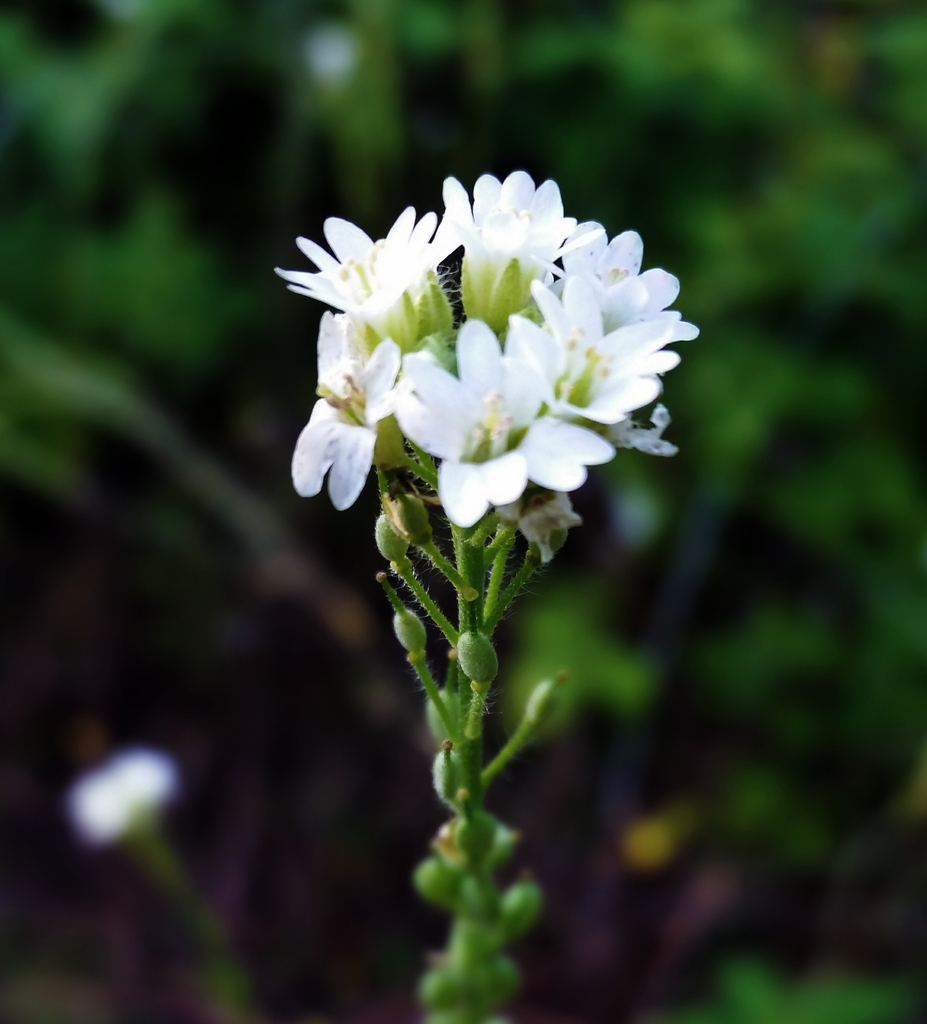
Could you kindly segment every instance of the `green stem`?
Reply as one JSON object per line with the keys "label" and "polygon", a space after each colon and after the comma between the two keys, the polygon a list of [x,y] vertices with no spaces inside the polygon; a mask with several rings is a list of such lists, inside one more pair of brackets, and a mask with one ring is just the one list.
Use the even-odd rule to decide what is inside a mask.
{"label": "green stem", "polygon": [[394,561],[390,563],[391,567],[407,585],[414,595],[423,609],[435,623],[452,646],[456,646],[459,636],[458,632],[444,615],[416,577],[410,560],[406,558],[400,561]]}
{"label": "green stem", "polygon": [[498,603],[502,582],[514,539],[514,531],[511,532],[509,544],[503,544],[498,547],[493,561],[491,574],[486,596],[486,618],[491,618],[494,609]]}
{"label": "green stem", "polygon": [[538,556],[529,550],[525,557],[524,563],[506,588],[501,597],[487,617],[484,628],[487,635],[491,635],[503,615],[511,603],[537,568],[539,564]]}
{"label": "green stem", "polygon": [[481,779],[484,790],[488,788],[501,771],[529,740],[536,726],[536,722],[524,716],[515,732],[508,741],[483,771]]}
{"label": "green stem", "polygon": [[507,526],[497,532],[496,536],[490,544],[485,548],[484,555],[485,564],[488,566],[492,563],[501,548],[508,550],[513,546],[517,531],[517,526]]}
{"label": "green stem", "polygon": [[498,513],[493,512],[484,516],[482,520],[473,528],[473,532],[467,539],[467,543],[473,546],[480,547],[484,546],[489,534],[498,526],[500,519]]}
{"label": "green stem", "polygon": [[402,461],[402,464],[421,480],[434,490],[437,490],[438,482],[437,473],[430,470],[416,459],[404,453]]}
{"label": "green stem", "polygon": [[124,838],[123,843],[148,875],[169,895],[200,949],[204,964],[205,984],[212,998],[228,1012],[234,1021],[253,1021],[255,1017],[248,977],[229,951],[220,922],[190,879],[174,849],[152,822],[133,828]]}
{"label": "green stem", "polygon": [[419,546],[432,562],[445,576],[467,601],[473,601],[479,596],[478,592],[443,555],[436,546],[432,540]]}
{"label": "green stem", "polygon": [[431,700],[450,738],[455,745],[459,743],[457,726],[426,664],[424,651],[409,652],[408,659],[415,670],[428,696]]}
{"label": "green stem", "polygon": [[431,455],[411,440],[407,439],[421,467],[428,475],[424,479],[431,484],[436,492],[438,488],[438,473],[436,465]]}

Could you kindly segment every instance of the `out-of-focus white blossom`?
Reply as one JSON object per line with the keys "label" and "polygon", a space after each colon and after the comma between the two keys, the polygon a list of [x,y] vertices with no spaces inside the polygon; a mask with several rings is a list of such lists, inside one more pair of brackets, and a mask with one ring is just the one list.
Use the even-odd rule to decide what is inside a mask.
{"label": "out-of-focus white blossom", "polygon": [[304,42],[304,56],[306,67],[311,77],[321,85],[332,88],[338,88],[349,81],[358,64],[358,43],[355,33],[346,25],[334,22],[316,27],[306,35]]}
{"label": "out-of-focus white blossom", "polygon": [[677,446],[662,438],[663,432],[672,420],[664,404],[657,404],[654,409],[650,418],[652,428],[643,427],[631,420],[626,420],[615,425],[609,433],[609,439],[618,447],[635,449],[648,454],[667,457],[677,454],[678,450]]}
{"label": "out-of-focus white blossom", "polygon": [[301,237],[297,239],[298,248],[319,268],[318,272],[275,270],[294,292],[311,297],[346,312],[361,325],[369,325],[374,339],[364,338],[370,350],[382,339],[390,336],[404,352],[413,347],[418,337],[421,317],[417,304],[428,297],[425,293],[439,287],[434,272],[438,264],[450,252],[432,242],[438,218],[434,213],[427,213],[417,222],[414,208],[408,207],[399,217],[385,238],[375,242],[360,227],[340,218],[327,218],[322,229],[334,255],[311,240]]}
{"label": "out-of-focus white blossom", "polygon": [[316,403],[308,423],[299,436],[292,461],[292,475],[295,488],[301,496],[312,496],[320,492],[325,474],[330,471],[328,488],[333,505],[341,511],[353,504],[363,488],[371,467],[377,435],[377,423],[392,413],[393,387],[401,364],[401,354],[397,345],[389,338],[381,342],[366,363],[358,356],[354,328],[348,318],[325,312],[320,326],[319,349],[319,390],[323,397]]}
{"label": "out-of-focus white blossom", "polygon": [[564,543],[568,529],[582,524],[582,518],[573,511],[569,495],[565,493],[544,490],[531,494],[526,494],[517,502],[496,508],[500,516],[507,523],[516,524],[529,543],[537,547],[542,564],[547,564]]}
{"label": "out-of-focus white blossom", "polygon": [[604,439],[580,427],[538,415],[543,401],[544,383],[530,367],[503,356],[496,335],[480,320],[467,320],[457,338],[458,377],[448,372],[423,353],[406,356],[403,370],[410,385],[396,402],[396,414],[403,432],[419,446],[442,460],[439,470],[439,496],[449,518],[459,526],[471,526],[493,505],[507,505],[521,496],[529,480],[551,489],[573,490],[586,479],[586,466],[607,461],[615,452]]}
{"label": "out-of-focus white blossom", "polygon": [[568,419],[585,419],[604,424],[618,423],[630,412],[649,403],[662,390],[659,375],[679,363],[679,354],[662,349],[672,338],[672,325],[661,321],[648,321],[605,333],[601,313],[592,288],[584,278],[570,276],[566,281],[561,299],[539,282],[532,284],[532,293],[545,319],[543,328],[525,317],[512,316],[506,344],[506,354],[518,361],[534,368],[546,383],[545,400],[554,415]]}
{"label": "out-of-focus white blossom", "polygon": [[602,226],[594,222],[586,222],[577,226],[570,241],[579,242],[564,252],[563,263],[566,274],[583,277],[592,287],[603,316],[604,329],[609,332],[621,327],[648,321],[656,321],[672,325],[671,341],[692,340],[698,336],[699,328],[682,320],[679,312],[667,309],[678,297],[680,286],[677,277],[655,267],[640,274],[643,257],[643,241],[636,231],[624,231],[609,242],[603,230],[597,235],[590,233]]}
{"label": "out-of-focus white blossom", "polygon": [[179,775],[175,762],[167,755],[154,749],[133,748],[118,752],[103,764],[78,778],[67,795],[66,808],[72,824],[80,838],[93,845],[102,845],[116,841],[137,825],[144,824],[177,795],[179,787]]}

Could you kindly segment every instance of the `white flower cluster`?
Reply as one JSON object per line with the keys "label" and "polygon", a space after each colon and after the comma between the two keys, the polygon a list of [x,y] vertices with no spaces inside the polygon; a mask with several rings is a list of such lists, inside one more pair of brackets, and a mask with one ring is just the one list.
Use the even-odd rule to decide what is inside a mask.
{"label": "white flower cluster", "polygon": [[104,845],[118,840],[133,827],[147,821],[176,796],[179,788],[179,773],[173,760],[160,751],[143,748],[131,748],[115,754],[103,764],[79,777],[68,793],[66,807],[73,826],[81,839],[92,845]]}
{"label": "white flower cluster", "polygon": [[[327,472],[334,507],[348,508],[360,495],[372,463],[385,470],[403,465],[405,438],[439,460],[438,495],[450,520],[463,528],[474,524],[493,506],[519,521],[518,502],[530,503],[529,531],[545,523],[541,546],[546,561],[549,531],[577,522],[566,494],[585,482],[588,466],[610,461],[618,447],[632,447],[658,455],[674,454],[675,447],[660,437],[670,418],[662,405],[653,410],[653,430],[637,426],[629,417],[660,395],[662,374],[676,366],[680,356],[666,345],[695,338],[699,331],[669,308],[679,293],[678,279],[658,268],[641,273],[642,243],[636,232],[624,232],[609,242],[602,226],[565,217],[558,185],[550,180],[536,188],[528,173],[516,170],[502,182],[488,174],[477,180],[472,201],[456,178],[444,182],[444,219],[406,209],[384,239],[376,242],[355,225],[333,217],[325,222],[324,232],[334,255],[308,239],[298,238],[299,247],[319,269],[315,273],[277,270],[294,291],[316,298],[342,312],[323,314],[319,342],[319,400],[298,440],[293,461],[293,483],[302,496],[318,494]],[[460,286],[464,318],[458,325],[438,267],[460,246],[464,250]]]}

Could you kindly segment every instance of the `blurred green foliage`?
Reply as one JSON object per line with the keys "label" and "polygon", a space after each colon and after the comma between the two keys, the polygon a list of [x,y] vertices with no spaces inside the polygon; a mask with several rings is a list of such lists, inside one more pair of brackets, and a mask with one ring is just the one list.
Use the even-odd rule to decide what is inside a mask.
{"label": "blurred green foliage", "polygon": [[[782,870],[823,870],[857,822],[881,812],[899,790],[927,732],[927,404],[927,12],[919,2],[708,0],[359,0],[325,3],[295,0],[23,0],[0,11],[0,466],[10,483],[69,506],[81,503],[101,473],[102,438],[114,435],[166,464],[193,502],[153,486],[132,505],[160,567],[148,589],[184,608],[177,577],[164,566],[189,567],[190,521],[204,508],[253,546],[277,535],[280,519],[321,516],[286,493],[288,449],[312,403],[314,329],[320,310],[285,293],[269,270],[298,263],[291,239],[338,212],[382,233],[404,202],[437,208],[441,178],[523,167],[560,182],[568,213],[643,232],[646,266],[663,265],[683,280],[679,309],[703,330],[665,386],[680,455],[669,463],[628,451],[602,472],[611,531],[588,560],[599,576],[579,581],[555,568],[512,622],[516,660],[508,673],[515,705],[537,679],[570,668],[561,721],[586,709],[646,731],[661,703],[683,700],[693,729],[712,735],[711,767],[692,776],[684,765],[671,784],[702,806],[701,840],[711,850],[771,858]],[[893,1021],[894,990],[811,983],[791,990],[756,966],[731,968],[718,1010],[680,1016],[679,1021]]]}
{"label": "blurred green foliage", "polygon": [[766,965],[759,961],[738,960],[726,964],[719,977],[719,998],[711,1008],[684,1011],[665,1018],[665,1024],[799,1024],[889,1024],[905,1019],[910,1010],[910,994],[902,985],[831,977],[812,978],[797,984],[787,984]]}

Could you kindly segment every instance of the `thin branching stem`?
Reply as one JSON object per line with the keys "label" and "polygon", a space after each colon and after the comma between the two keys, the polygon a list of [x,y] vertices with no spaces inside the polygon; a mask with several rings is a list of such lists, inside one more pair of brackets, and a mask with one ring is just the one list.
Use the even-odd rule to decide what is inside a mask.
{"label": "thin branching stem", "polygon": [[483,630],[490,636],[510,604],[520,592],[527,581],[537,568],[539,564],[538,556],[529,550],[526,555],[522,566],[512,579],[500,598],[486,618]]}
{"label": "thin branching stem", "polygon": [[459,635],[457,631],[425,589],[415,575],[411,561],[406,558],[400,561],[394,561],[390,563],[392,568],[406,584],[413,593],[422,608],[438,627],[452,646],[457,644]]}

